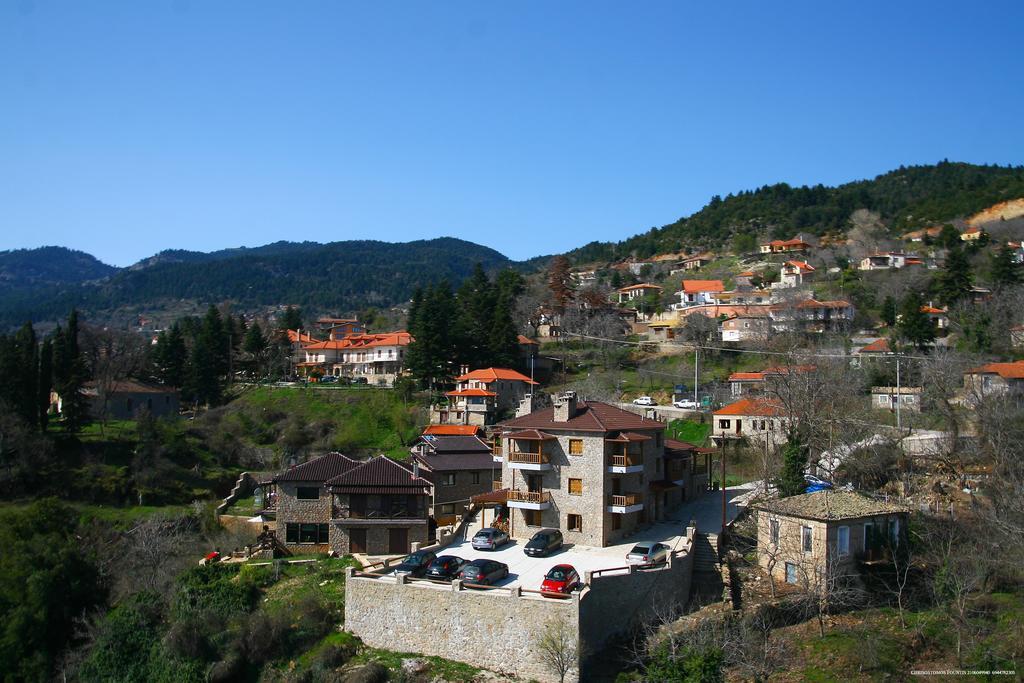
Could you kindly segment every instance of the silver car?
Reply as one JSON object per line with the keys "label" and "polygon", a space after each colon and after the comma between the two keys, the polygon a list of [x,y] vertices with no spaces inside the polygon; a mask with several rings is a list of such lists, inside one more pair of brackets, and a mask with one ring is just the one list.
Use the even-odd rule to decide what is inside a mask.
{"label": "silver car", "polygon": [[510,539],[507,533],[495,528],[485,528],[476,533],[471,541],[472,548],[482,550],[495,550],[506,543],[508,543]]}
{"label": "silver car", "polygon": [[642,542],[635,545],[632,549],[626,556],[626,564],[647,565],[652,565],[667,562],[670,550],[669,546],[662,543],[654,542]]}

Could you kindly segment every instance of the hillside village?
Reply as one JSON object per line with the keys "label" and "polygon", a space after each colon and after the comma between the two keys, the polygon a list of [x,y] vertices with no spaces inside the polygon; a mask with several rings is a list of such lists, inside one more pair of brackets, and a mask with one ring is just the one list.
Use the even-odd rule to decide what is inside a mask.
{"label": "hillside village", "polygon": [[[475,270],[463,283],[434,282],[394,309],[309,315],[287,303],[257,312],[212,306],[202,315],[120,333],[71,316],[42,340],[30,325],[2,338],[5,491],[12,500],[68,491],[82,504],[117,509],[196,505],[178,516],[138,517],[105,530],[84,507],[90,542],[124,552],[125,568],[101,562],[88,571],[93,593],[112,596],[105,618],[86,636],[63,624],[72,647],[60,666],[85,680],[148,679],[161,667],[169,680],[475,680],[482,669],[512,680],[776,680],[862,680],[905,675],[910,668],[1014,669],[1021,658],[1022,473],[1019,460],[1024,378],[1024,199],[897,234],[879,216],[857,211],[846,230],[818,235],[779,227],[756,238],[609,261],[557,255],[535,273]],[[46,520],[72,513],[50,500],[5,513]],[[133,663],[117,644],[128,632],[146,655]],[[76,548],[74,572],[99,560]],[[66,529],[39,530],[70,546]],[[100,609],[83,591],[81,609]],[[26,640],[25,649],[55,646]]]}

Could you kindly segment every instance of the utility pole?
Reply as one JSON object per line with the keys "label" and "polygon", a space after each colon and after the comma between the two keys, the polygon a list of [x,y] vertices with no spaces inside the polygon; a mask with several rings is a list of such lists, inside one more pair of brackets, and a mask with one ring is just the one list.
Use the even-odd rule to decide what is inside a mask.
{"label": "utility pole", "polygon": [[900,364],[900,357],[897,353],[896,358],[896,418],[897,430],[901,430],[901,387]]}
{"label": "utility pole", "polygon": [[694,352],[695,356],[694,361],[694,403],[699,405],[698,398],[698,378],[699,356],[699,347],[695,341],[694,344]]}
{"label": "utility pole", "polygon": [[721,455],[721,501],[722,511],[721,534],[724,535],[726,530],[727,518],[726,476],[726,442],[723,438],[722,444]]}

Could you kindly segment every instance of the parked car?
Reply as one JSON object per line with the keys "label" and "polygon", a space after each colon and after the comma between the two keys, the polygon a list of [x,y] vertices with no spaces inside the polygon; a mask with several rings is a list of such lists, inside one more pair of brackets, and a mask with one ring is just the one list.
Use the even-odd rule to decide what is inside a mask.
{"label": "parked car", "polygon": [[633,400],[633,404],[643,406],[656,406],[657,404],[652,397],[648,396],[640,396]]}
{"label": "parked car", "polygon": [[394,569],[394,575],[407,575],[415,577],[421,577],[425,575],[429,566],[436,558],[435,552],[427,550],[419,550],[405,557],[400,564],[396,565]]}
{"label": "parked car", "polygon": [[686,399],[682,400],[678,400],[673,402],[673,406],[680,409],[691,410],[699,410],[701,407],[700,403],[693,400]]}
{"label": "parked car", "polygon": [[495,528],[485,528],[477,532],[471,540],[471,544],[472,548],[480,550],[495,550],[506,543],[508,543],[510,539],[507,533]]}
{"label": "parked car", "polygon": [[322,384],[336,383],[338,382],[338,378],[332,375],[325,375],[318,381]]}
{"label": "parked car", "polygon": [[667,562],[670,549],[666,544],[655,542],[643,542],[635,545],[632,549],[626,556],[626,560],[627,564],[651,565],[660,563]]}
{"label": "parked car", "polygon": [[364,385],[368,384],[368,381],[366,377],[357,377],[353,379],[353,383],[356,384],[360,384]]}
{"label": "parked car", "polygon": [[564,564],[560,564],[551,568],[545,576],[540,589],[541,591],[567,594],[579,587],[581,583],[579,574],[572,565]]}
{"label": "parked car", "polygon": [[556,529],[542,529],[534,534],[534,535],[526,544],[524,548],[524,553],[529,556],[534,557],[542,557],[563,547],[563,537],[560,531]]}
{"label": "parked car", "polygon": [[449,580],[458,576],[463,566],[467,564],[467,560],[453,555],[443,555],[435,559],[428,567],[426,571],[426,577],[433,579]]}
{"label": "parked car", "polygon": [[460,577],[463,581],[474,584],[487,585],[491,585],[509,576],[509,567],[505,564],[494,560],[486,559],[477,559],[466,564],[460,571]]}

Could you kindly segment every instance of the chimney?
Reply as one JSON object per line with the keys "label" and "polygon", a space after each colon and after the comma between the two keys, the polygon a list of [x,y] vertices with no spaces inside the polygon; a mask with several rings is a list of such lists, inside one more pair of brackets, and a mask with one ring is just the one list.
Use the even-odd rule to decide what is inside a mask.
{"label": "chimney", "polygon": [[329,334],[329,339],[332,341],[336,340],[336,332],[335,328],[331,328]]}
{"label": "chimney", "polygon": [[414,457],[412,465],[412,478],[415,479],[420,476],[420,466],[418,461]]}
{"label": "chimney", "polygon": [[515,413],[515,418],[526,416],[534,411],[534,402],[532,394],[527,394],[520,400]]}
{"label": "chimney", "polygon": [[575,417],[577,409],[577,397],[575,391],[566,391],[554,399],[554,403],[553,422],[566,422]]}
{"label": "chimney", "polygon": [[467,364],[463,364],[461,365],[460,366],[460,376],[465,375],[469,373],[469,367]]}

